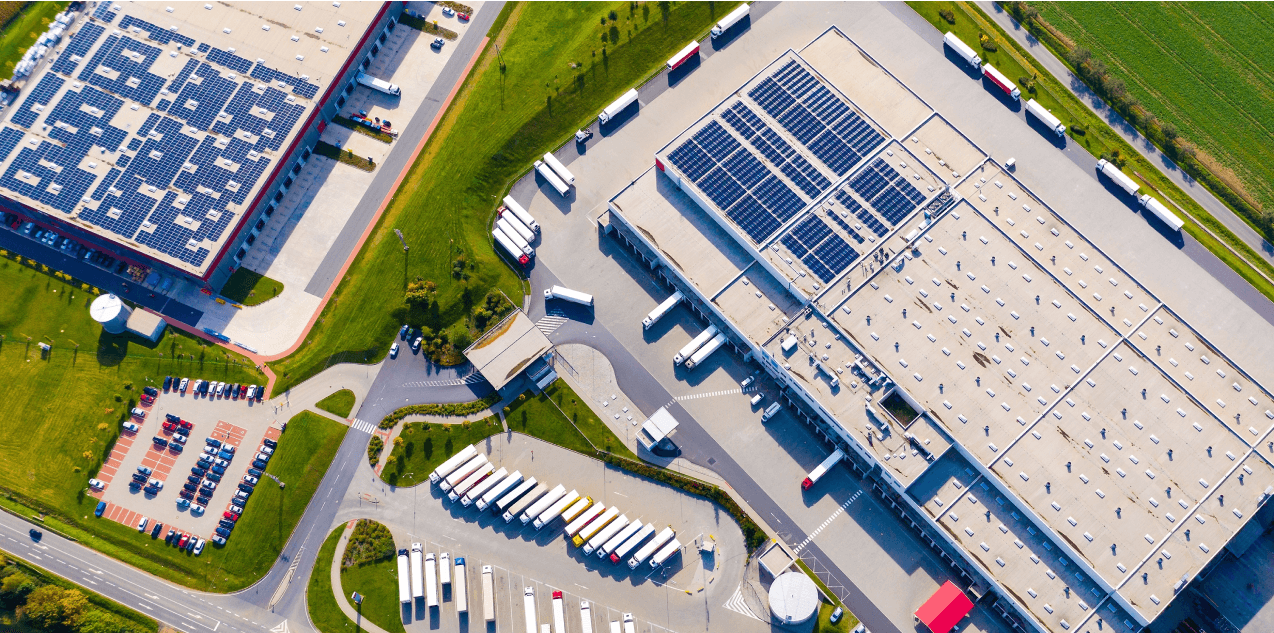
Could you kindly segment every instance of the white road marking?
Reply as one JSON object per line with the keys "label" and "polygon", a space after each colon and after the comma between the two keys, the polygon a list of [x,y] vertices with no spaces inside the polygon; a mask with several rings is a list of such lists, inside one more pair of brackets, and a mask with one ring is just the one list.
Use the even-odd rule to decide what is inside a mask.
{"label": "white road marking", "polygon": [[374,434],[377,428],[377,426],[365,421],[356,418],[351,425],[351,428],[368,434]]}
{"label": "white road marking", "polygon": [[842,504],[816,529],[809,534],[806,539],[793,548],[793,552],[797,553],[808,544],[820,533],[834,521],[850,505],[862,494],[862,490],[858,489],[848,500]]}
{"label": "white road marking", "polygon": [[735,593],[723,606],[730,610],[745,616],[762,622],[766,622],[758,617],[747,605],[745,601],[740,588]]}
{"label": "white road marking", "polygon": [[739,388],[724,390],[712,392],[679,396],[674,398],[675,401],[685,401],[704,398],[739,394],[743,393],[743,390]]}

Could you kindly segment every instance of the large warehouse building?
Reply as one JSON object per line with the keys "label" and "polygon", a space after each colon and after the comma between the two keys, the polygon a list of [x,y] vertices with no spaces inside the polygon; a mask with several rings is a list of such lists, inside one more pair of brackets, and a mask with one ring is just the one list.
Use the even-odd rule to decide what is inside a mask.
{"label": "large warehouse building", "polygon": [[183,278],[210,289],[219,288],[251,246],[263,222],[308,157],[322,127],[344,101],[354,75],[393,25],[389,3],[349,2],[253,3],[151,2],[103,2],[77,15],[66,36],[45,58],[0,117],[0,189],[4,210],[56,231],[135,266]]}
{"label": "large warehouse building", "polygon": [[692,300],[693,306],[785,387],[785,399],[830,441],[845,449],[882,494],[964,578],[964,591],[997,609],[1017,628],[1055,633],[1141,630],[1228,548],[1240,554],[1265,522],[1274,471],[1264,451],[1274,424],[1274,397],[1093,244],[835,27],[799,51],[785,53],[656,154],[654,167],[613,197],[601,221]]}

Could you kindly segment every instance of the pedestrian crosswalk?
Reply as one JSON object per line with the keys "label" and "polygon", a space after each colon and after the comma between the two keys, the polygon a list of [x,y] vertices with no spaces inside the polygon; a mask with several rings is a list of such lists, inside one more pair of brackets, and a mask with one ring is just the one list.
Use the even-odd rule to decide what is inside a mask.
{"label": "pedestrian crosswalk", "polygon": [[480,374],[475,373],[464,377],[446,380],[426,381],[419,381],[404,383],[402,387],[413,388],[451,386],[474,384],[484,380]]}
{"label": "pedestrian crosswalk", "polygon": [[679,396],[674,399],[677,401],[685,401],[704,398],[738,394],[743,393],[743,390],[739,388],[731,389],[712,392]]}
{"label": "pedestrian crosswalk", "polygon": [[549,314],[539,320],[536,324],[537,329],[547,336],[551,334],[568,320],[566,317],[553,314]]}
{"label": "pedestrian crosswalk", "polygon": [[750,618],[765,622],[752,611],[747,605],[740,587],[735,593],[724,605],[725,608]]}
{"label": "pedestrian crosswalk", "polygon": [[351,424],[351,428],[369,434],[374,434],[377,428],[377,426],[368,422],[355,418]]}
{"label": "pedestrian crosswalk", "polygon": [[792,548],[794,553],[798,553],[806,546],[822,531],[827,527],[850,505],[864,492],[860,489],[850,496],[849,499],[842,504],[816,529],[810,533],[804,541]]}

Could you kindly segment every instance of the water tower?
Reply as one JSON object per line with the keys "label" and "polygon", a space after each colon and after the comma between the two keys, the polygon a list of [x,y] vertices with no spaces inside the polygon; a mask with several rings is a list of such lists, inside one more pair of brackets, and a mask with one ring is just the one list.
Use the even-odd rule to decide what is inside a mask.
{"label": "water tower", "polygon": [[126,324],[132,311],[120,298],[113,294],[105,294],[95,298],[90,307],[90,314],[93,319],[101,324],[106,332],[114,334],[124,333]]}

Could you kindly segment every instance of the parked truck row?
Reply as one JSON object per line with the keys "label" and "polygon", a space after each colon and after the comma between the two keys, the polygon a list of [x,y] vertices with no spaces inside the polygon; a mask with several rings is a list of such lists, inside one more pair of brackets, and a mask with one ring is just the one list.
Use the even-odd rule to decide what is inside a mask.
{"label": "parked truck row", "polygon": [[498,209],[492,233],[493,240],[502,247],[508,255],[524,267],[528,265],[535,253],[533,244],[540,231],[539,225],[529,213],[509,195],[503,199],[503,205]]}
{"label": "parked truck row", "polygon": [[454,599],[458,612],[468,612],[466,565],[463,558],[456,558],[453,572],[450,554],[445,552],[438,556],[431,552],[425,552],[421,543],[412,543],[410,550],[402,549],[398,551],[398,576],[400,603],[410,604],[417,600],[423,600],[427,608],[438,608],[441,588],[452,586]]}
{"label": "parked truck row", "polygon": [[[628,565],[632,570],[645,563],[656,569],[680,551],[682,544],[676,538],[673,528],[667,527],[657,533],[655,524],[630,519],[616,507],[594,502],[593,498],[560,484],[552,487],[531,477],[526,479],[518,469],[509,474],[506,468],[497,469],[471,444],[460,450],[429,475],[431,483],[438,486],[453,501],[459,501],[463,506],[476,505],[479,511],[489,510],[501,516],[506,523],[517,521],[538,531],[561,520],[566,538],[587,556],[594,554],[617,565],[628,556]],[[431,554],[424,556],[426,595],[432,582],[433,558]],[[449,566],[441,572],[444,583],[449,582]],[[413,569],[417,563],[413,552]]]}

